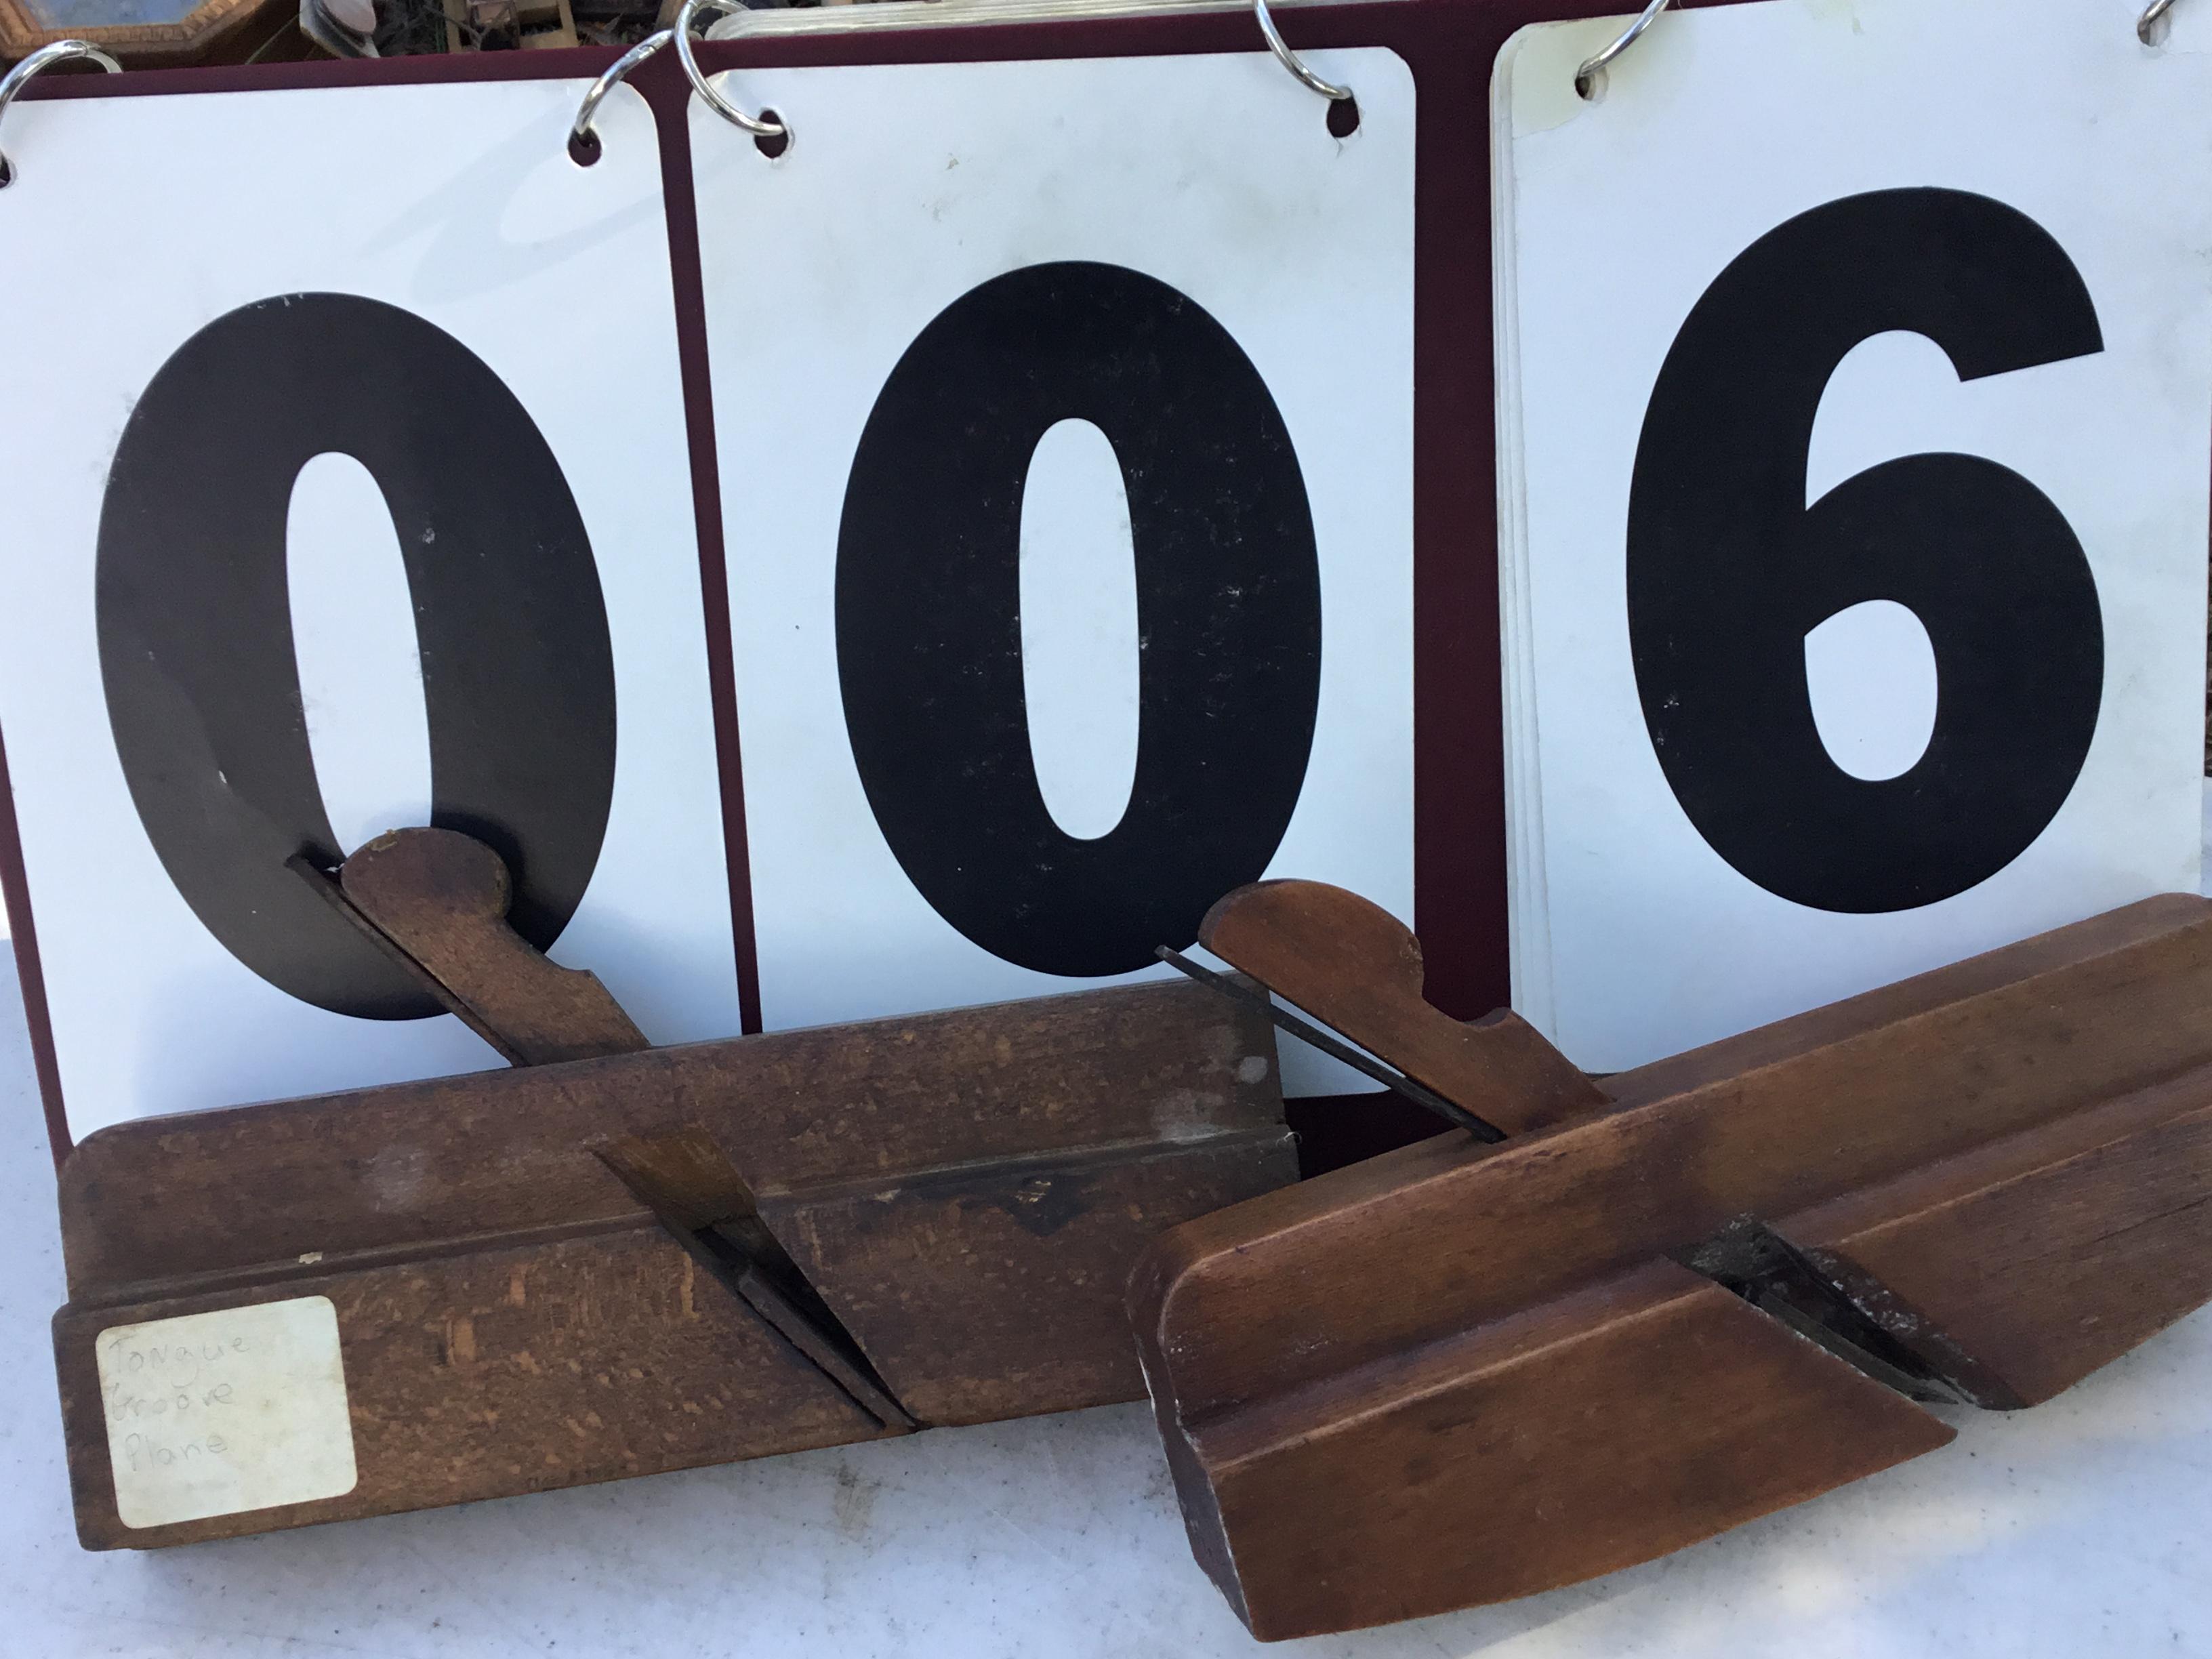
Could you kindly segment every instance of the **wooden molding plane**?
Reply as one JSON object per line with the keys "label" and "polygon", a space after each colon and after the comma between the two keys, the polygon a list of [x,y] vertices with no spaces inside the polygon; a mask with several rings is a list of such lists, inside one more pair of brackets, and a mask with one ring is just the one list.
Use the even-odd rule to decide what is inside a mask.
{"label": "wooden molding plane", "polygon": [[[405,830],[369,844],[330,876],[301,872],[517,1068],[125,1123],[90,1135],[64,1162],[59,1196],[70,1300],[53,1326],[79,1535],[88,1548],[154,1547],[477,1499],[1141,1396],[1121,1296],[1141,1245],[1163,1229],[1297,1178],[1266,1018],[1193,984],[1150,984],[894,1019],[654,1049],[592,975],[554,966],[507,927],[507,872],[488,848],[447,830]],[[258,1434],[267,1455],[240,1474],[240,1444]]]}
{"label": "wooden molding plane", "polygon": [[1339,889],[1287,881],[1240,889],[1215,908],[1200,936],[1207,948],[1506,1138],[1451,1133],[1178,1226],[1146,1251],[1130,1291],[1145,1367],[1196,1557],[1259,1638],[1343,1631],[1528,1595],[1646,1560],[1946,1443],[1955,1431],[1930,1403],[2013,1409],[2045,1401],[2212,1297],[2212,901],[2164,896],[1627,1073],[1588,1080],[1513,1015],[1461,1026],[1420,1001],[1419,945],[1387,913]]}

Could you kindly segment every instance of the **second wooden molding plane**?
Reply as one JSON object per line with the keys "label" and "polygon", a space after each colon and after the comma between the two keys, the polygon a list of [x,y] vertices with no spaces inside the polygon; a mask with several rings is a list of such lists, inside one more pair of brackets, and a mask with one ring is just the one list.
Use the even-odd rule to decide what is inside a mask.
{"label": "second wooden molding plane", "polygon": [[[127,1123],[91,1135],[64,1164],[59,1194],[70,1299],[53,1328],[79,1534],[88,1548],[147,1547],[477,1499],[1141,1396],[1121,1292],[1142,1243],[1163,1229],[1296,1178],[1267,1022],[1195,986],[1157,983],[852,1025],[653,1049],[593,976],[550,963],[507,927],[507,872],[488,848],[447,830],[407,830],[369,844],[331,878],[302,872],[518,1068]],[[246,1471],[220,1432],[267,1389],[264,1457]],[[270,1382],[273,1366],[305,1397],[343,1377],[321,1415]]]}
{"label": "second wooden molding plane", "polygon": [[2154,899],[1628,1073],[1589,1079],[1510,1013],[1465,1025],[1425,1004],[1414,939],[1382,910],[1338,889],[1292,881],[1240,889],[1208,915],[1200,942],[1474,1124],[1180,1226],[1146,1253],[1130,1293],[1145,1367],[1195,1554],[1255,1635],[1266,1640],[1334,1632],[1526,1595],[1644,1561],[1944,1444],[1955,1434],[1931,1402],[2013,1409],[2044,1401],[2212,1297],[2212,901],[2180,894]]}

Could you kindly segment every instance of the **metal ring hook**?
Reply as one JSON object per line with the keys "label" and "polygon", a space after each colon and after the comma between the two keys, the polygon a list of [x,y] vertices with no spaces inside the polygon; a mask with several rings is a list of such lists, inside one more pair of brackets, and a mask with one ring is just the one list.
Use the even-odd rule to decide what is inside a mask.
{"label": "metal ring hook", "polygon": [[[121,73],[121,65],[110,55],[87,40],[71,39],[53,42],[30,53],[0,79],[0,117],[33,77],[55,64],[76,58],[88,58],[99,64],[107,73]],[[0,188],[12,183],[15,175],[15,167],[3,150],[0,150]]]}
{"label": "metal ring hook", "polygon": [[1351,88],[1336,85],[1319,76],[1287,46],[1272,16],[1267,0],[1253,0],[1255,16],[1267,46],[1277,59],[1307,88],[1334,102],[1352,98]]}
{"label": "metal ring hook", "polygon": [[2152,38],[2154,31],[2174,4],[2175,0],[2151,0],[2138,17],[2136,28],[2139,40],[2147,46],[2158,45]]}
{"label": "metal ring hook", "polygon": [[[1668,7],[1671,0],[1649,0],[1641,14],[1609,45],[1579,66],[1573,79],[1577,94],[1585,100],[1590,99],[1593,78],[1633,45]],[[2164,3],[2171,4],[2172,0],[2164,0]]]}
{"label": "metal ring hook", "polygon": [[568,141],[572,155],[580,149],[595,149],[599,141],[592,124],[597,109],[607,96],[635,70],[672,41],[674,31],[665,29],[647,36],[610,65],[586,93],[571,128]]}
{"label": "metal ring hook", "polygon": [[758,138],[790,137],[790,130],[787,123],[749,115],[712,86],[699,67],[693,50],[691,29],[694,18],[702,5],[722,10],[736,9],[731,0],[684,0],[671,28],[679,62],[696,92],[720,115]]}

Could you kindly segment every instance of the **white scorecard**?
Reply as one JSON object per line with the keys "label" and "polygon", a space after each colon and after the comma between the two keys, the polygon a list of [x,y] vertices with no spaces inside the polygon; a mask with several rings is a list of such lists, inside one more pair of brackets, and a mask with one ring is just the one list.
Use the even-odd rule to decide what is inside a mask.
{"label": "white scorecard", "polygon": [[2212,9],[2178,6],[2163,46],[2140,44],[2126,0],[1767,0],[1665,15],[1579,97],[1577,67],[1620,32],[1621,19],[1530,27],[1500,53],[1494,83],[1500,477],[1515,1005],[1587,1068],[1621,1069],[2154,893],[2198,885],[2212,352]]}
{"label": "white scorecard", "polygon": [[497,1058],[351,929],[285,861],[301,851],[328,862],[386,828],[435,820],[490,841],[517,871],[517,925],[558,960],[590,966],[658,1042],[734,1034],[738,1021],[713,717],[656,133],[643,99],[624,88],[601,108],[599,164],[576,166],[564,141],[587,82],[564,80],[38,101],[9,112],[9,146],[21,165],[0,213],[0,258],[15,315],[5,392],[15,416],[0,463],[9,520],[0,631],[0,712],[31,904],[60,1084],[75,1136],[124,1118],[470,1070]]}
{"label": "white scorecard", "polygon": [[[1357,89],[1358,130],[1336,137],[1319,101],[1267,53],[748,70],[722,78],[729,95],[788,122],[794,141],[773,161],[701,101],[691,107],[763,1015],[769,1029],[1064,991],[1158,969],[1154,947],[1186,945],[1214,898],[1272,872],[1335,881],[1411,917],[1413,859],[1413,498],[1414,87],[1407,64],[1388,49],[1316,52],[1315,69]],[[1348,1072],[1291,1066],[1291,1088],[1366,1087]]]}

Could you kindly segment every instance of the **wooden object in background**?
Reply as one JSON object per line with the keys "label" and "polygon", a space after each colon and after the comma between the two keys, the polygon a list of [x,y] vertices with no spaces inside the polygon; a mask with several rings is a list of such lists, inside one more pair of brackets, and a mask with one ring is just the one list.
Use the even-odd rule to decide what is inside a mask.
{"label": "wooden object in background", "polygon": [[1492,1146],[1449,1133],[1177,1227],[1149,1249],[1131,1287],[1140,1348],[1195,1553],[1255,1635],[1266,1639],[1333,1632],[1528,1595],[1647,1559],[1944,1443],[1954,1431],[1915,1401],[1948,1399],[2008,1409],[2044,1401],[2212,1297],[2212,901],[2162,896],[1602,1081],[1597,1104],[1572,1114],[1535,1033],[1511,1017],[1452,1048],[1402,957],[1380,973],[1374,943],[1404,931],[1383,913],[1339,891],[1294,882],[1242,890],[1217,907],[1200,938],[1213,951],[1491,1122],[1543,1126]]}
{"label": "wooden object in background", "polygon": [[443,0],[448,53],[487,49],[497,44],[524,50],[573,48],[580,43],[569,0]]}
{"label": "wooden object in background", "polygon": [[81,3],[55,3],[55,0],[0,0],[0,63],[14,63],[42,46],[61,40],[85,40],[111,54],[127,68],[164,67],[235,61],[289,25],[297,15],[299,0],[150,0],[150,3],[116,3],[110,11],[113,21],[100,21],[100,9]]}
{"label": "wooden object in background", "polygon": [[517,21],[520,32],[518,46],[525,50],[567,49],[579,46],[579,38],[569,0],[517,0]]}
{"label": "wooden object in background", "polygon": [[[599,1057],[121,1124],[88,1137],[64,1164],[59,1193],[70,1300],[55,1318],[56,1352],[80,1536],[88,1548],[155,1547],[713,1463],[899,1432],[1132,1399],[1143,1389],[1121,1296],[1142,1243],[1164,1228],[1295,1179],[1267,1024],[1201,988],[1171,982],[667,1048],[635,1048],[598,981],[516,951],[487,899],[485,851],[446,831],[386,837],[349,860],[337,894],[514,1053],[539,1053],[560,1034],[549,1006],[598,1034]],[[335,1304],[359,1480],[345,1495],[144,1528],[125,1526],[117,1505],[94,1346],[101,1331],[185,1315],[319,1295]],[[602,1158],[683,1185],[687,1221],[754,1249],[763,1233],[895,1401],[901,1421],[871,1409],[749,1299],[732,1292]]]}

